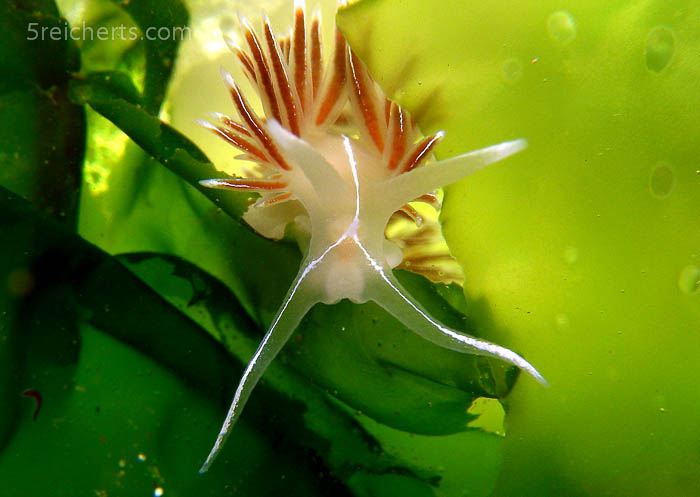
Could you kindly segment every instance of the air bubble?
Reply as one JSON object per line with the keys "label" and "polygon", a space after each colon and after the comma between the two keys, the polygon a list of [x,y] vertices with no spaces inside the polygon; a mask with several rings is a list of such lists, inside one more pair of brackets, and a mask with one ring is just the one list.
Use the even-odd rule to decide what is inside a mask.
{"label": "air bubble", "polygon": [[678,281],[678,286],[681,291],[687,294],[695,294],[700,293],[700,267],[693,265],[689,265],[681,270]]}
{"label": "air bubble", "polygon": [[557,44],[565,45],[571,42],[576,36],[576,25],[572,14],[564,10],[560,10],[550,14],[547,23],[549,35]]}
{"label": "air bubble", "polygon": [[646,38],[645,51],[646,65],[648,69],[657,73],[662,71],[669,63],[674,53],[675,39],[673,31],[669,27],[660,26],[652,29]]}
{"label": "air bubble", "polygon": [[676,180],[674,172],[671,166],[666,163],[658,163],[652,172],[649,181],[649,188],[652,195],[658,198],[664,198],[669,196],[675,186]]}
{"label": "air bubble", "polygon": [[502,76],[504,80],[508,83],[514,83],[518,81],[522,76],[523,72],[523,64],[519,59],[515,58],[508,58],[503,62],[502,67]]}
{"label": "air bubble", "polygon": [[569,246],[564,249],[563,257],[566,263],[571,264],[575,263],[578,259],[578,252],[577,248],[572,246]]}
{"label": "air bubble", "polygon": [[555,320],[557,327],[562,328],[568,327],[569,323],[569,316],[563,313],[561,313],[556,315]]}

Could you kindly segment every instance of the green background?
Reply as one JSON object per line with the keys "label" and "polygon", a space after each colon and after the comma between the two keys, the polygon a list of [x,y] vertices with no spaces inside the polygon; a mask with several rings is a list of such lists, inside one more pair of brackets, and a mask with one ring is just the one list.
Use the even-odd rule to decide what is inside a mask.
{"label": "green background", "polygon": [[698,368],[700,356],[700,112],[700,6],[693,2],[440,2],[440,8],[421,2],[396,3],[375,1],[359,4],[341,15],[341,25],[379,80],[407,107],[421,111],[424,132],[444,128],[448,135],[436,153],[441,158],[518,136],[528,138],[530,149],[447,189],[442,221],[448,243],[466,272],[465,293],[487,304],[472,309],[478,322],[485,307],[504,343],[524,352],[553,384],[548,391],[522,380],[508,399],[507,434],[496,495],[699,495],[700,459]]}
{"label": "green background", "polygon": [[[162,495],[419,496],[685,496],[700,495],[700,429],[697,362],[700,356],[700,119],[700,8],[692,2],[439,2],[366,0],[341,11],[337,23],[388,95],[410,110],[424,132],[447,131],[437,157],[446,157],[521,136],[531,144],[526,151],[448,188],[441,220],[451,250],[466,271],[465,292],[402,272],[401,281],[433,314],[450,325],[496,341],[523,353],[552,383],[548,390],[498,363],[446,351],[424,342],[373,305],[316,306],[266,375],[217,463],[205,477],[195,474],[215,436],[239,376],[300,264],[295,244],[262,240],[239,221],[247,199],[199,189],[196,180],[219,175],[222,154],[190,123],[210,111],[232,112],[230,104],[215,99],[219,64],[233,65],[230,55],[197,52],[231,17],[237,7],[254,19],[259,6],[197,1],[59,1],[15,0],[0,5],[0,277],[0,479],[3,496]],[[28,23],[65,29],[67,21],[94,27],[192,26],[195,41],[26,39]],[[291,4],[267,5],[275,25],[286,30]],[[39,391],[43,402],[34,421],[35,403],[24,391]],[[333,3],[321,4],[327,21]]]}

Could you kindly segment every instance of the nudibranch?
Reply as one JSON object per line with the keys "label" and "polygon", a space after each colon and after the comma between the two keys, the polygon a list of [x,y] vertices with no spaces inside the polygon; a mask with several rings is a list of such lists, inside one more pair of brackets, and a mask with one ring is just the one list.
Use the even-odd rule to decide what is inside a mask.
{"label": "nudibranch", "polygon": [[335,45],[329,61],[324,64],[318,14],[307,23],[304,6],[297,2],[294,8],[293,23],[289,36],[275,36],[268,19],[264,19],[261,34],[242,18],[245,50],[226,39],[263,104],[264,118],[255,112],[230,74],[221,70],[239,118],[214,113],[216,123],[200,122],[240,151],[253,165],[243,176],[200,181],[206,187],[257,192],[260,197],[243,218],[264,237],[281,238],[287,225],[293,222],[308,235],[303,263],[267,332],[245,370],[215,444],[199,473],[206,471],[217,456],[250,395],[265,370],[291,336],[305,314],[317,303],[333,304],[345,298],[357,303],[374,301],[411,330],[431,342],[456,351],[495,357],[517,366],[545,385],[544,377],[522,357],[507,348],[452,330],[432,318],[401,286],[391,271],[403,260],[402,244],[386,237],[387,224],[399,214],[408,215],[419,223],[421,219],[409,202],[420,201],[436,205],[435,191],[527,147],[523,139],[509,141],[438,162],[431,161],[433,149],[443,136],[442,131],[424,137],[407,112],[387,98],[349,46],[339,30],[335,30]]}

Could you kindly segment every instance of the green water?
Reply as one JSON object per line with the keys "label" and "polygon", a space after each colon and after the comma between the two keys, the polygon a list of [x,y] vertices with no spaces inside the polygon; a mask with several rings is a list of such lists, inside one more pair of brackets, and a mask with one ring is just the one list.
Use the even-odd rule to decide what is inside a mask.
{"label": "green water", "polygon": [[[205,477],[196,474],[219,428],[234,387],[299,266],[297,245],[265,241],[240,224],[246,198],[204,195],[193,186],[233,154],[192,122],[212,111],[232,112],[217,67],[235,65],[220,41],[219,25],[234,28],[236,8],[255,20],[259,5],[167,0],[60,2],[33,0],[0,4],[0,251],[0,496],[355,496],[366,497],[700,496],[700,423],[698,398],[700,339],[700,7],[691,1],[443,2],[365,0],[341,12],[337,24],[389,96],[409,110],[426,133],[444,128],[447,136],[436,152],[441,159],[508,139],[527,138],[528,150],[446,189],[441,219],[448,244],[466,273],[464,289],[435,285],[407,272],[398,275],[406,288],[443,322],[518,350],[549,379],[548,389],[498,363],[446,351],[421,340],[373,305],[316,306],[258,388],[220,458]],[[61,16],[94,27],[192,26],[193,41],[27,39],[27,26],[66,28]],[[292,3],[267,2],[274,26],[287,26]],[[331,18],[334,1],[321,4],[326,21]]]}

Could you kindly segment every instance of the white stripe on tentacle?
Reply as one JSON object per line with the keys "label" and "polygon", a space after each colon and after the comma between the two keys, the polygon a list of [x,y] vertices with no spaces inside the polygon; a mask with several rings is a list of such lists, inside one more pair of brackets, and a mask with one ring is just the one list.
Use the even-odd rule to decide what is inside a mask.
{"label": "white stripe on tentacle", "polygon": [[355,241],[365,255],[369,264],[375,271],[376,278],[366,279],[366,285],[365,289],[368,299],[373,300],[391,314],[409,329],[425,339],[443,347],[460,352],[493,357],[510,363],[525,371],[543,385],[548,387],[548,382],[531,364],[518,354],[502,346],[461,333],[454,331],[435,320],[412,298],[383,264],[373,258],[357,238]]}
{"label": "white stripe on tentacle", "polygon": [[246,368],[240,380],[224,422],[213,446],[206,460],[198,472],[205,473],[219,454],[233,427],[239,417],[253,390],[269,365],[287,342],[305,315],[320,300],[316,295],[314,285],[307,284],[307,276],[320,260],[316,260],[305,266],[300,272],[277,313],[269,329]]}

